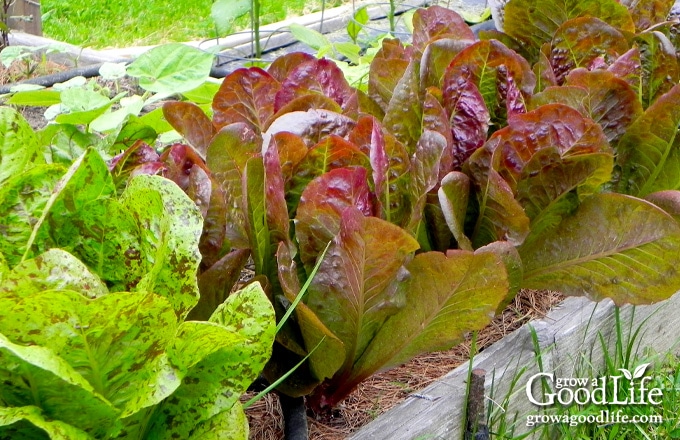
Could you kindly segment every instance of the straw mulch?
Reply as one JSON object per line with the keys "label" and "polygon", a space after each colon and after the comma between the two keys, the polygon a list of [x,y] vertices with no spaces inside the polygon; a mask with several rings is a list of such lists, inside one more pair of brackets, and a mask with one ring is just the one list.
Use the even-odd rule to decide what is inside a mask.
{"label": "straw mulch", "polygon": [[[398,404],[411,394],[417,392],[458,366],[470,359],[470,337],[466,341],[446,352],[429,353],[417,357],[405,365],[377,375],[364,382],[340,405],[331,418],[320,419],[308,418],[311,440],[342,440],[381,414]],[[482,350],[529,321],[543,317],[555,305],[564,298],[556,292],[526,290],[517,295],[513,302],[483,330],[478,334],[477,343],[478,350]],[[250,440],[280,440],[283,436],[283,422],[277,397],[272,393],[248,408],[247,413],[250,425]]]}

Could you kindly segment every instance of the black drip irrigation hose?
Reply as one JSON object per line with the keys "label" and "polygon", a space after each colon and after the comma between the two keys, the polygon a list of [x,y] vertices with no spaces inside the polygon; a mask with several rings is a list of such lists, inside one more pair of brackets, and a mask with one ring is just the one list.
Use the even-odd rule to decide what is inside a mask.
{"label": "black drip irrigation hose", "polygon": [[291,397],[279,392],[280,402],[284,420],[284,440],[309,440],[309,433],[307,421],[306,409],[304,397]]}
{"label": "black drip irrigation hose", "polygon": [[[99,76],[99,70],[105,62],[91,65],[79,67],[48,75],[33,78],[18,82],[0,86],[0,94],[4,94],[11,93],[11,89],[19,85],[27,84],[38,85],[46,87],[51,87],[56,84],[64,82],[78,76],[89,78]],[[215,66],[211,68],[210,76],[214,78],[223,78],[233,71],[222,66]],[[111,60],[112,63],[124,63],[129,64],[134,60],[128,59]]]}

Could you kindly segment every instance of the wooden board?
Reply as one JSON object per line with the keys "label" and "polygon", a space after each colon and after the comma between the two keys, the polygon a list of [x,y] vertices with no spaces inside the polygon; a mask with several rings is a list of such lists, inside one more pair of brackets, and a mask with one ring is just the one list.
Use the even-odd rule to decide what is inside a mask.
{"label": "wooden board", "polygon": [[[604,357],[599,335],[605,340],[612,354],[616,339],[613,303],[609,300],[595,303],[584,298],[569,298],[543,319],[527,324],[485,350],[474,359],[474,367],[486,370],[485,394],[494,401],[500,403],[509,395],[506,420],[513,420],[517,416],[515,434],[527,431],[526,415],[539,413],[539,409],[528,401],[525,388],[526,379],[539,372],[536,356],[538,350],[542,355],[543,371],[555,373],[557,377],[578,377],[580,361],[591,360],[596,369],[601,371]],[[464,364],[415,395],[411,395],[401,404],[376,419],[351,436],[351,440],[461,439],[465,388],[469,364]],[[650,348],[658,353],[677,352],[680,335],[680,325],[676,324],[680,301],[680,294],[668,300],[651,306],[624,306],[619,310],[625,335],[643,326],[636,348],[641,356],[644,349]],[[535,351],[531,328],[535,330],[540,349]],[[510,390],[513,379],[517,379],[514,390]]]}
{"label": "wooden board", "polygon": [[8,12],[9,18],[9,25],[11,29],[17,30],[34,35],[42,35],[41,12],[40,2],[37,0],[15,0],[10,7]]}

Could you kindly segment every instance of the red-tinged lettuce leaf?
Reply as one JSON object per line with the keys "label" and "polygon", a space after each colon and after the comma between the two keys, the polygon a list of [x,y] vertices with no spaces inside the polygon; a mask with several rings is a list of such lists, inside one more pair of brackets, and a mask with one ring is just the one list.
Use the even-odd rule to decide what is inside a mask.
{"label": "red-tinged lettuce leaf", "polygon": [[454,248],[455,242],[454,237],[448,225],[437,197],[433,192],[426,195],[426,201],[424,205],[420,228],[416,231],[422,251],[436,251],[445,252],[446,250]]}
{"label": "red-tinged lettuce leaf", "polygon": [[165,118],[176,131],[185,138],[194,149],[204,158],[208,146],[215,133],[215,129],[212,123],[201,108],[192,102],[175,101],[173,102],[166,102],[163,106],[163,114]]}
{"label": "red-tinged lettuce leaf", "polygon": [[342,109],[339,104],[329,97],[315,93],[305,94],[295,98],[287,104],[280,108],[270,120],[272,122],[284,114],[294,112],[305,112],[309,110],[322,109],[338,113],[342,113]]}
{"label": "red-tinged lettuce leaf", "polygon": [[443,106],[448,113],[453,141],[453,169],[459,170],[464,162],[479,148],[483,145],[486,140],[490,122],[490,115],[485,103],[484,98],[475,84],[468,78],[462,75],[454,75],[449,73],[444,76],[443,87]]}
{"label": "red-tinged lettuce leaf", "polygon": [[395,88],[406,71],[410,61],[412,49],[410,47],[406,48],[398,39],[386,39],[383,40],[381,49],[377,52],[369,68],[368,96],[380,106],[383,111],[387,111],[388,106],[392,98]]}
{"label": "red-tinged lettuce leaf", "polygon": [[300,196],[308,184],[315,178],[324,174],[330,170],[340,168],[358,166],[370,169],[369,157],[368,157],[352,143],[337,136],[332,135],[327,137],[314,147],[310,149],[308,153],[295,169],[294,174],[286,191],[287,202],[293,214],[296,210]]}
{"label": "red-tinged lettuce leaf", "polygon": [[228,226],[227,222],[229,209],[227,205],[227,199],[225,191],[215,179],[210,176],[210,184],[211,188],[209,202],[209,206],[205,210],[203,230],[199,246],[202,257],[201,265],[204,269],[213,266],[223,254],[223,250],[231,247],[231,243],[227,241],[227,230]]}
{"label": "red-tinged lettuce leaf", "polygon": [[111,174],[117,188],[121,191],[125,186],[130,178],[138,174],[160,174],[166,166],[160,161],[160,157],[154,149],[144,142],[140,140],[135,142],[132,146],[110,160],[108,164]]}
{"label": "red-tinged lettuce leaf", "polygon": [[675,48],[665,35],[657,31],[639,34],[635,41],[640,47],[642,71],[642,102],[644,109],[653,104],[659,97],[667,92],[680,81],[680,69]]}
{"label": "red-tinged lettuce leaf", "polygon": [[300,64],[289,72],[285,80],[281,82],[281,86],[274,99],[274,107],[276,112],[297,98],[310,94],[320,94],[333,100],[345,111],[351,103],[358,104],[353,98],[355,92],[349,85],[342,72],[333,61],[326,59],[314,59]]}
{"label": "red-tinged lettuce leaf", "polygon": [[439,167],[439,180],[449,172],[453,170],[455,162],[454,147],[454,141],[449,114],[443,106],[443,98],[442,91],[435,87],[429,87],[426,91],[423,103],[423,118],[422,123],[424,131],[430,131],[438,133],[443,136],[446,142],[446,147],[442,154]]}
{"label": "red-tinged lettuce leaf", "polygon": [[[376,194],[378,206],[375,214],[388,221],[395,224],[402,224],[406,215],[409,204],[407,190],[410,179],[409,174],[411,161],[405,147],[390,133],[383,128],[379,129],[385,145],[374,143],[374,130],[378,122],[370,117],[362,117],[358,121],[354,130],[350,133],[349,138],[358,148],[370,157],[374,155],[383,155],[378,149],[383,148],[388,160],[388,167],[386,171],[385,191],[381,193],[380,197]],[[377,162],[372,168],[375,174],[376,165],[383,166]]]}
{"label": "red-tinged lettuce leaf", "polygon": [[251,158],[261,155],[262,141],[261,137],[251,130],[246,123],[236,123],[223,128],[214,138],[207,150],[206,162],[212,176],[224,192],[226,200],[226,211],[227,229],[226,234],[233,247],[240,248],[247,248],[249,244],[244,226],[245,222],[242,200],[242,178],[247,161]]}
{"label": "red-tinged lettuce leaf", "polygon": [[285,81],[293,70],[297,68],[300,65],[316,59],[313,55],[301,52],[292,52],[276,58],[267,69],[268,73],[279,82]]}
{"label": "red-tinged lettuce leaf", "polygon": [[[166,166],[163,169],[163,177],[173,181],[186,192],[192,184],[193,179],[195,183],[196,176],[192,178],[191,173],[194,168],[200,168],[204,171],[205,179],[209,179],[208,175],[209,171],[204,161],[194,149],[186,145],[176,143],[167,148],[160,157],[160,161]],[[207,202],[205,206],[207,209]]]}
{"label": "red-tinged lettuce leaf", "polygon": [[271,136],[270,142],[276,142],[281,171],[284,182],[288,182],[294,175],[295,169],[308,153],[308,148],[300,137],[289,132],[282,131]]}
{"label": "red-tinged lettuce leaf", "polygon": [[284,183],[276,138],[272,136],[270,144],[264,156],[265,178],[265,196],[267,225],[270,233],[270,239],[274,242],[285,241],[291,249],[295,246],[290,239],[290,223],[288,211],[286,204]]}
{"label": "red-tinged lettuce leaf", "polygon": [[423,212],[427,199],[427,194],[438,185],[439,169],[441,158],[447,146],[446,139],[439,133],[429,130],[425,130],[421,136],[416,147],[416,150],[411,161],[409,191],[410,201],[408,222],[404,226],[413,236],[417,236],[419,225],[423,216]]}
{"label": "red-tinged lettuce leaf", "polygon": [[335,169],[313,180],[303,191],[298,208],[295,222],[296,226],[296,235],[299,247],[301,260],[309,274],[315,264],[318,257],[328,244],[340,231],[341,216],[348,207],[355,207],[364,215],[369,216],[373,215],[374,207],[367,181],[366,170],[360,167],[350,169],[346,168]]}
{"label": "red-tinged lettuce leaf", "polygon": [[288,132],[302,138],[305,144],[309,149],[330,135],[336,135],[344,138],[349,134],[356,124],[354,120],[346,116],[330,111],[322,109],[312,109],[305,112],[295,112],[287,113],[274,120],[267,130],[263,137],[263,145],[269,145],[269,137],[282,132]]}
{"label": "red-tinged lettuce leaf", "polygon": [[418,9],[413,16],[413,45],[416,50],[422,53],[428,44],[434,40],[445,38],[464,40],[475,40],[475,35],[462,17],[457,13],[450,9],[435,5],[427,8]]}
{"label": "red-tinged lettuce leaf", "polygon": [[380,370],[391,368],[404,363],[421,353],[448,349],[463,340],[465,333],[485,327],[493,317],[498,305],[507,296],[508,284],[506,271],[500,258],[490,253],[477,254],[467,251],[452,251],[447,255],[436,252],[420,253],[406,267],[410,275],[398,286],[397,291],[405,297],[405,305],[384,323],[363,354],[355,364],[350,377],[335,385],[332,394],[326,396],[326,402],[336,403],[346,396],[358,383]]}
{"label": "red-tinged lettuce leaf", "polygon": [[225,78],[213,100],[213,123],[217,131],[230,124],[241,122],[248,124],[249,128],[256,133],[262,133],[267,122],[274,113],[274,102],[276,94],[281,89],[281,84],[268,73],[255,67],[247,69],[237,69]]}
{"label": "red-tinged lettuce leaf", "polygon": [[640,49],[637,47],[633,47],[613,62],[607,69],[619,78],[625,80],[634,90],[637,96],[641,96],[642,90],[642,69]]}
{"label": "red-tinged lettuce leaf", "polygon": [[631,33],[635,32],[635,25],[626,7],[620,4],[615,0],[513,0],[506,5],[503,26],[504,32],[528,46],[533,48],[532,53],[537,53],[542,44],[551,40],[559,26],[570,19],[586,16],[595,17],[618,29]]}
{"label": "red-tinged lettuce leaf", "polygon": [[[299,330],[302,335],[307,352],[316,349],[309,357],[309,370],[319,383],[325,379],[332,377],[342,365],[345,359],[344,344],[328,329],[314,312],[303,302],[299,302],[296,307],[295,314]],[[293,302],[302,289],[297,277],[297,268],[286,245],[281,243],[277,252],[277,260],[279,268],[279,279],[288,300]]]}
{"label": "red-tinged lettuce leaf", "polygon": [[205,321],[212,315],[219,305],[224,302],[241,275],[241,271],[247,262],[250,255],[249,249],[237,249],[227,254],[201,274],[198,278],[198,283],[200,294],[199,300],[195,307],[191,310],[187,317],[188,320],[196,320]]}
{"label": "red-tinged lettuce leaf", "polygon": [[518,245],[522,243],[529,232],[529,219],[520,204],[514,197],[511,187],[501,176],[497,170],[500,160],[499,150],[486,146],[475,152],[467,163],[467,173],[470,177],[476,198],[477,206],[477,216],[471,236],[472,245],[475,249],[496,241],[508,241],[514,245]]}
{"label": "red-tinged lettuce leaf", "polygon": [[652,303],[669,297],[680,289],[680,277],[678,273],[680,250],[680,226],[672,217],[651,203],[622,194],[596,194],[584,200],[572,215],[566,218],[554,229],[542,232],[540,236],[527,241],[527,245],[518,248],[524,264],[524,287],[536,289],[556,289],[567,295],[584,295],[596,301],[610,297],[617,305]]}
{"label": "red-tinged lettuce leaf", "polygon": [[525,166],[517,184],[517,199],[531,220],[532,237],[539,237],[541,233],[554,227],[560,223],[563,217],[570,215],[578,207],[579,201],[598,191],[599,187],[611,179],[614,159],[611,151],[603,151],[561,156],[556,147],[547,147],[536,152]]}
{"label": "red-tinged lettuce leaf", "polygon": [[547,56],[541,51],[538,55],[538,59],[533,67],[533,72],[536,78],[537,83],[536,84],[535,92],[543,92],[546,88],[557,85],[557,79],[554,71]]}
{"label": "red-tinged lettuce leaf", "polygon": [[608,141],[615,142],[623,135],[630,124],[642,114],[642,108],[635,92],[627,82],[617,77],[611,72],[601,70],[589,71],[585,69],[576,69],[569,74],[565,86],[548,88],[542,92],[533,96],[531,100],[531,108],[535,109],[543,105],[554,103],[560,103],[570,106],[596,122],[601,126]]}
{"label": "red-tinged lettuce leaf", "polygon": [[662,209],[674,218],[675,220],[680,222],[680,191],[674,190],[666,190],[653,193],[646,196],[645,199]]}
{"label": "red-tinged lettuce leaf", "polygon": [[662,96],[646,110],[644,114],[633,123],[619,142],[617,149],[617,163],[621,169],[621,175],[619,185],[619,191],[628,194],[643,197],[651,193],[663,190],[680,188],[680,142],[677,136],[680,119],[680,86],[676,86],[667,93]]}
{"label": "red-tinged lettuce leaf", "polygon": [[501,156],[499,172],[514,191],[518,179],[526,164],[536,152],[544,148],[554,147],[562,157],[593,153],[610,152],[611,150],[601,127],[591,120],[582,116],[580,112],[562,104],[548,104],[528,113],[515,117],[512,124],[496,132],[487,144],[490,148],[499,150]]}
{"label": "red-tinged lettuce leaf", "polygon": [[411,153],[415,151],[415,147],[422,133],[422,103],[420,97],[420,84],[419,75],[420,65],[419,61],[412,59],[402,76],[394,88],[393,93],[385,112],[385,116],[382,122],[386,129],[391,133],[403,144],[407,147],[407,151]]}
{"label": "red-tinged lettuce leaf", "polygon": [[425,47],[421,62],[420,79],[422,88],[433,87],[440,87],[442,78],[446,69],[454,58],[462,51],[474,43],[474,40],[460,40],[448,38],[444,38],[432,42]]}
{"label": "red-tinged lettuce leaf", "polygon": [[507,113],[506,106],[507,93],[503,93],[508,89],[504,82],[510,79],[514,82],[521,93],[526,97],[533,93],[536,81],[530,66],[522,57],[499,42],[493,40],[478,42],[459,53],[452,61],[445,74],[446,81],[455,83],[460,76],[470,81],[477,87],[483,98],[487,109],[493,122],[504,125]]}
{"label": "red-tinged lettuce leaf", "polygon": [[634,21],[637,33],[648,29],[653,26],[666,20],[675,2],[674,0],[621,0],[621,4],[627,7]]}
{"label": "red-tinged lettuce leaf", "polygon": [[642,114],[642,107],[633,88],[624,80],[616,77],[613,73],[601,70],[589,71],[582,69],[573,70],[567,77],[565,84],[584,88],[588,93],[587,97],[584,101],[585,115],[591,118],[601,126],[609,142],[615,142],[623,135],[630,124]]}
{"label": "red-tinged lettuce leaf", "polygon": [[438,191],[439,203],[447,224],[458,244],[459,248],[465,250],[472,250],[472,245],[469,239],[465,234],[464,228],[470,192],[470,180],[468,176],[460,172],[453,171],[447,175],[441,180],[441,184]]}
{"label": "red-tinged lettuce leaf", "polygon": [[575,68],[584,67],[589,67],[596,58],[603,57],[605,64],[609,64],[630,49],[625,36],[614,27],[596,18],[589,16],[576,18],[565,22],[556,30],[551,42],[551,47],[549,59],[557,80],[560,85],[568,73]]}
{"label": "red-tinged lettuce leaf", "polygon": [[317,274],[309,288],[307,304],[325,324],[345,345],[346,359],[338,375],[342,377],[350,372],[357,359],[362,355],[386,319],[404,306],[404,292],[397,289],[407,275],[403,267],[409,257],[418,247],[417,242],[407,232],[396,226],[374,217],[365,217],[357,208],[349,207],[343,212],[338,235],[334,239],[319,267]]}

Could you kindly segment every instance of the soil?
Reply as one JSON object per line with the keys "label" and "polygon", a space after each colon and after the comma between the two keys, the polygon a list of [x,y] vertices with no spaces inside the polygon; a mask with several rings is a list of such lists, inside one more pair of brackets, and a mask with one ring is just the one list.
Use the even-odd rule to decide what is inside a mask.
{"label": "soil", "polygon": [[[408,363],[392,370],[375,375],[360,385],[330,416],[320,417],[308,413],[308,422],[310,431],[309,440],[343,440],[363,426],[463,363],[468,362],[470,358],[471,338],[469,334],[464,342],[448,351],[426,354],[415,358]],[[560,302],[563,298],[559,293],[548,291],[536,291],[524,290],[518,294],[511,304],[484,329],[478,334],[477,345],[479,352],[531,320],[543,318],[552,307]],[[254,404],[246,411],[250,426],[250,440],[278,440],[283,438],[283,421],[281,407],[275,394],[270,394]],[[246,394],[244,401],[251,398],[253,394]]]}

